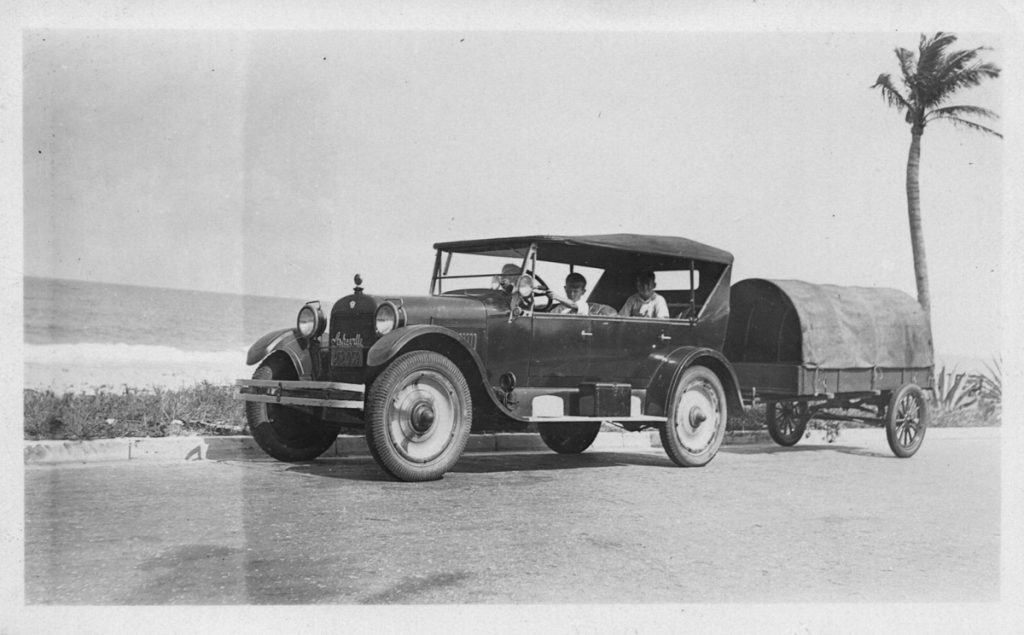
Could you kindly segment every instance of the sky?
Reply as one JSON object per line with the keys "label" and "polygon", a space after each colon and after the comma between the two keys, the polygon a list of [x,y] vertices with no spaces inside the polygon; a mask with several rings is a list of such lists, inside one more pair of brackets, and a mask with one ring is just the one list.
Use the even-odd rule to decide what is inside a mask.
{"label": "sky", "polygon": [[[371,293],[425,294],[436,241],[523,234],[628,233],[682,235],[734,253],[734,281],[750,277],[795,278],[819,283],[895,287],[916,295],[906,214],[905,173],[910,127],[870,87],[880,72],[899,73],[894,46],[917,47],[917,33],[437,31],[283,31],[40,29],[24,32],[24,274],[332,301],[349,291],[353,274],[361,272]],[[925,129],[921,171],[922,205],[934,308],[933,327],[937,351],[989,357],[999,350],[1003,142],[937,123]],[[999,79],[965,93],[962,102],[1000,110],[1003,87]],[[999,34],[961,33],[959,47],[991,46],[984,59],[1004,65]]]}

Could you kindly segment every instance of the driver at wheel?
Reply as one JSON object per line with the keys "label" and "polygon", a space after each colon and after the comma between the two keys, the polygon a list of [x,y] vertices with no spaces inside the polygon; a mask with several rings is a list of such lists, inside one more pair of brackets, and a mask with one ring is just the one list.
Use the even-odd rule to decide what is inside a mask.
{"label": "driver at wheel", "polygon": [[565,286],[566,298],[556,292],[552,291],[552,298],[560,303],[551,310],[552,313],[561,314],[576,314],[587,315],[589,312],[589,305],[581,299],[585,292],[587,283],[584,276],[576,272],[572,272],[565,278]]}

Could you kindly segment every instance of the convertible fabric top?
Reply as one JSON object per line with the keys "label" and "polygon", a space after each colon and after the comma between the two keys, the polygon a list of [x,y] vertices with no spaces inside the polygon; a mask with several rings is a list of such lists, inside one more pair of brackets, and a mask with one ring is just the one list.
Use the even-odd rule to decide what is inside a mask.
{"label": "convertible fabric top", "polygon": [[813,284],[796,280],[747,279],[736,283],[731,289],[731,311],[725,352],[730,361],[799,363],[805,366],[836,369],[893,368],[923,368],[933,366],[933,353],[930,327],[924,311],[912,297],[902,291],[885,288],[849,287]]}
{"label": "convertible fabric top", "polygon": [[507,257],[521,257],[531,243],[537,242],[543,260],[571,264],[581,264],[585,261],[597,266],[610,263],[620,264],[624,257],[632,254],[657,258],[698,260],[731,265],[734,257],[730,253],[695,241],[680,237],[628,234],[608,234],[581,236],[559,236],[541,235],[446,242],[433,245],[437,249],[462,253],[476,253]]}

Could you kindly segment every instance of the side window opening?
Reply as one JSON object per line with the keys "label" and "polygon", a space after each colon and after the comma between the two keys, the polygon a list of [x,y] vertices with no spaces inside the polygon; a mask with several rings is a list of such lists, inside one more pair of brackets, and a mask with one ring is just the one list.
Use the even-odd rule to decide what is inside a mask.
{"label": "side window opening", "polygon": [[699,308],[696,291],[700,286],[700,270],[677,270],[655,271],[657,286],[656,291],[664,297],[669,309],[669,314],[672,319],[688,319],[698,316]]}

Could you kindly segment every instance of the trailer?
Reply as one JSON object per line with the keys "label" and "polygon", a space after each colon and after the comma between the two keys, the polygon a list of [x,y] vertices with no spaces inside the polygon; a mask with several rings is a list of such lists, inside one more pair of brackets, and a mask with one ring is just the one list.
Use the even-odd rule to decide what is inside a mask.
{"label": "trailer", "polygon": [[864,423],[885,428],[888,445],[897,457],[908,458],[920,449],[930,417],[928,400],[923,392],[933,390],[933,348],[928,318],[917,302],[907,294],[893,289],[822,285],[794,280],[747,279],[733,285],[730,291],[731,312],[723,351],[733,365],[745,403],[765,403],[767,428],[772,439],[781,446],[794,446],[804,435],[810,419]]}

